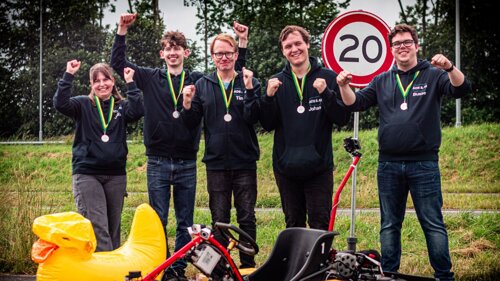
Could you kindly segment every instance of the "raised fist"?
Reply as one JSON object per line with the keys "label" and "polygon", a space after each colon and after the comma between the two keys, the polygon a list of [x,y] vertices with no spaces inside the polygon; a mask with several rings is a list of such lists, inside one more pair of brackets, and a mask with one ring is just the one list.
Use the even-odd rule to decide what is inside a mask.
{"label": "raised fist", "polygon": [[124,70],[124,77],[126,82],[128,83],[133,82],[133,78],[135,71],[134,69],[127,67],[125,67]]}
{"label": "raised fist", "polygon": [[79,69],[81,64],[81,62],[75,59],[67,62],[66,72],[67,72],[74,75]]}
{"label": "raised fist", "polygon": [[194,85],[189,85],[184,87],[182,92],[183,96],[183,107],[188,110],[192,107],[191,106],[192,100],[195,94],[195,90],[196,90]]}
{"label": "raised fist", "polygon": [[242,69],[243,78],[246,90],[247,89],[253,89],[253,84],[252,80],[253,76],[253,72],[252,71],[247,69],[244,66]]}
{"label": "raised fist", "polygon": [[268,80],[267,90],[266,92],[267,96],[271,97],[274,96],[277,91],[279,87],[282,83],[278,78],[272,78]]}

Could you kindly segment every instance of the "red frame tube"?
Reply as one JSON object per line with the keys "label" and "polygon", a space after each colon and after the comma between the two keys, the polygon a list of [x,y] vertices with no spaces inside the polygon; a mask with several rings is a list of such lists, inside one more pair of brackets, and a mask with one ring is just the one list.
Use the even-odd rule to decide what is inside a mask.
{"label": "red frame tube", "polygon": [[337,190],[335,194],[332,208],[328,231],[333,231],[338,203],[340,196],[341,193],[345,185],[350,177],[358,162],[361,157],[360,155],[356,155],[353,157],[353,161],[348,170]]}
{"label": "red frame tube", "polygon": [[205,241],[213,245],[223,254],[225,258],[229,263],[233,272],[236,277],[238,281],[244,281],[238,269],[229,253],[227,249],[223,246],[211,235],[206,240],[199,235],[201,234],[196,234],[194,238],[188,243],[183,247],[167,259],[160,265],[142,279],[142,281],[155,281],[155,278],[160,274],[167,268],[171,266],[175,261],[184,257],[186,253],[194,247],[200,244]]}

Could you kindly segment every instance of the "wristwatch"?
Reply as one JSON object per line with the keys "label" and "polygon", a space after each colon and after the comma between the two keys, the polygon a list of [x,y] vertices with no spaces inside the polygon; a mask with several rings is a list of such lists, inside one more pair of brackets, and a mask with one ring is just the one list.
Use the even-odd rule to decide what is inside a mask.
{"label": "wristwatch", "polygon": [[444,70],[447,72],[449,72],[453,71],[454,67],[455,67],[453,63],[452,63],[450,68]]}

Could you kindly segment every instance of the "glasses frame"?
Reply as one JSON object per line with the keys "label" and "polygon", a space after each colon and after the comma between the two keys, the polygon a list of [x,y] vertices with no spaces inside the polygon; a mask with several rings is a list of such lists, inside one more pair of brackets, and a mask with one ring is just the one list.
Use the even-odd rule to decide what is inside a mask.
{"label": "glasses frame", "polygon": [[215,53],[213,54],[216,59],[221,59],[225,56],[228,59],[232,59],[234,56],[235,52],[223,52],[219,53]]}
{"label": "glasses frame", "polygon": [[400,41],[396,41],[391,43],[391,47],[398,49],[402,47],[403,45],[408,48],[414,45],[415,43],[415,41],[411,39],[407,39],[409,40]]}

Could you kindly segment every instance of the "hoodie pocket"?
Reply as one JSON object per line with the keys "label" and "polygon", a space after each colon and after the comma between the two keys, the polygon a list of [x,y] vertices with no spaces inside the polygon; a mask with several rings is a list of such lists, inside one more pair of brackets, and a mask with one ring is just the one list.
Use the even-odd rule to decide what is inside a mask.
{"label": "hoodie pocket", "polygon": [[95,165],[100,166],[123,165],[126,161],[128,151],[126,145],[123,143],[116,143],[110,142],[106,143],[102,142],[91,142],[88,151],[88,158],[94,160]]}
{"label": "hoodie pocket", "polygon": [[384,126],[381,130],[379,136],[379,147],[381,152],[393,154],[409,153],[414,152],[419,152],[427,150],[427,143],[423,134],[418,124],[417,123],[409,122],[410,123],[395,124]]}
{"label": "hoodie pocket", "polygon": [[278,160],[278,166],[281,171],[286,175],[291,177],[300,178],[306,178],[318,173],[324,170],[325,166],[321,157],[313,145],[307,145],[309,146],[291,147],[287,146],[282,156]]}

